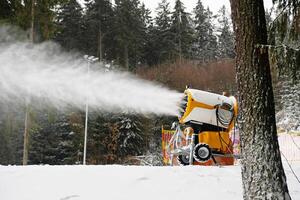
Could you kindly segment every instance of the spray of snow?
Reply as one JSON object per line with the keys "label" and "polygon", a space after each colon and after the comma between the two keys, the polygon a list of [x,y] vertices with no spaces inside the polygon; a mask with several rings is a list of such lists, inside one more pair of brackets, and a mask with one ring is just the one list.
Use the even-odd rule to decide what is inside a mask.
{"label": "spray of snow", "polygon": [[135,76],[128,73],[117,71],[106,72],[99,69],[99,64],[96,66],[90,66],[90,74],[87,73],[87,61],[77,54],[71,54],[62,51],[59,46],[52,42],[48,42],[34,45],[28,42],[16,42],[17,34],[11,34],[11,29],[6,27],[0,27],[0,99],[1,103],[11,102],[16,103],[37,102],[57,107],[61,109],[69,106],[84,109],[87,101],[91,109],[113,112],[133,112],[146,114],[151,113],[169,115],[177,115],[178,111],[178,104],[183,94],[168,89],[154,83],[140,79]]}

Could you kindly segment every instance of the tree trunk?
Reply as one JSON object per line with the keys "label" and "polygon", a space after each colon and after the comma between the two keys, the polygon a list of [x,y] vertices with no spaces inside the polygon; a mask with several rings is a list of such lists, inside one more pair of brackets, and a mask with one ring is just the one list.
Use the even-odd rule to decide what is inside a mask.
{"label": "tree trunk", "polygon": [[[25,119],[24,126],[24,138],[23,155],[23,165],[27,165],[28,161],[28,157],[29,139],[29,105],[27,101],[26,103]],[[31,26],[30,39],[33,44],[35,41],[34,23],[35,19],[35,0],[32,0],[31,3]]]}
{"label": "tree trunk", "polygon": [[99,44],[98,48],[99,56],[99,61],[101,62],[103,59],[103,50],[102,52],[103,48],[102,39],[102,35],[101,28],[99,28]]}
{"label": "tree trunk", "polygon": [[124,63],[125,61],[124,65],[125,63],[125,68],[126,68],[128,72],[129,70],[129,61],[128,48],[128,44],[125,44],[124,47]]}
{"label": "tree trunk", "polygon": [[31,6],[31,28],[30,39],[33,44],[35,40],[34,28],[35,14],[35,0],[32,0],[31,3],[32,3]]}
{"label": "tree trunk", "polygon": [[28,104],[26,104],[25,119],[24,135],[24,139],[23,152],[23,165],[27,165],[28,161],[28,155],[29,139],[29,108]]}
{"label": "tree trunk", "polygon": [[268,57],[268,51],[258,46],[267,43],[267,33],[263,0],[230,0],[231,4],[232,16],[236,38],[236,54],[237,52],[236,63],[237,81],[239,94],[241,121],[242,121],[240,129],[242,158],[241,162],[242,166],[242,175],[244,194],[244,200],[261,199],[291,199],[289,194],[279,148],[277,137],[274,102],[269,62]]}
{"label": "tree trunk", "polygon": [[103,49],[102,42],[102,36],[103,38],[102,33],[101,18],[102,13],[101,12],[101,4],[99,4],[99,43],[98,47],[99,57],[99,61],[101,62],[103,58],[103,54],[102,49]]}

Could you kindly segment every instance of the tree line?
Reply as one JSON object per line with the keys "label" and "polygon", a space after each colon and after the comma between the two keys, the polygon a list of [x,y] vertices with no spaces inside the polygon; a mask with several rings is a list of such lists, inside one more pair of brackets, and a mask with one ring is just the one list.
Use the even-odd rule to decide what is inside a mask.
{"label": "tree line", "polygon": [[[179,60],[188,59],[198,60],[200,62],[207,62],[223,58],[234,58],[233,41],[233,34],[231,28],[230,21],[225,6],[222,6],[216,16],[211,12],[209,8],[205,8],[200,0],[197,3],[192,13],[187,12],[185,7],[181,0],[176,0],[174,9],[170,7],[170,3],[166,0],[162,0],[158,5],[153,18],[151,12],[145,5],[138,0],[116,0],[113,5],[109,0],[85,0],[83,6],[77,0],[34,0],[34,28],[35,42],[39,42],[50,39],[57,42],[68,51],[79,51],[85,54],[97,56],[102,60],[113,61],[128,70],[133,70],[140,65],[145,65],[150,66],[165,63],[171,63]],[[3,22],[8,22],[29,30],[32,18],[32,1],[8,0],[3,0],[1,7],[1,12],[0,20]]]}

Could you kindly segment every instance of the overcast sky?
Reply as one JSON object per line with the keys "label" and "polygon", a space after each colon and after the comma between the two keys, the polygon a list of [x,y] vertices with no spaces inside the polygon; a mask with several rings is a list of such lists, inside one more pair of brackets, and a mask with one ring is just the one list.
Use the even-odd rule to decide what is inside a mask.
{"label": "overcast sky", "polygon": [[[205,7],[209,6],[210,10],[213,11],[213,12],[215,15],[222,5],[225,5],[228,10],[230,10],[230,4],[229,0],[202,0],[202,2]],[[161,0],[140,0],[142,3],[143,1],[146,6],[146,7],[150,9],[153,13],[152,12],[153,17],[155,15],[155,10],[158,6],[159,2],[161,2]],[[191,12],[196,5],[196,4],[198,0],[182,0],[182,1],[187,9],[188,12]],[[264,0],[265,8],[271,8],[272,4],[272,0]],[[172,9],[173,9],[175,4],[175,0],[168,0],[168,3],[169,1]]]}

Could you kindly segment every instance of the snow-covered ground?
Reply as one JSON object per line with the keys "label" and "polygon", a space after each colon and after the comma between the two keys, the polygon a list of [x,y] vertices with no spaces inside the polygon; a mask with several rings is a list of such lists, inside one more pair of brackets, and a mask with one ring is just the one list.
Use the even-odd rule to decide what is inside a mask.
{"label": "snow-covered ground", "polygon": [[[136,200],[173,199],[171,200],[196,199],[218,200],[223,199],[238,200],[242,199],[242,185],[240,171],[240,166],[218,167],[213,166],[209,167],[191,166],[187,167],[153,167],[131,166],[123,166],[111,165],[109,166],[9,166],[0,166],[0,199],[3,200],[100,200],[120,200],[125,199]],[[286,171],[290,193],[294,200],[300,199],[300,185],[285,164]],[[300,163],[293,163],[294,170],[300,177]]]}

